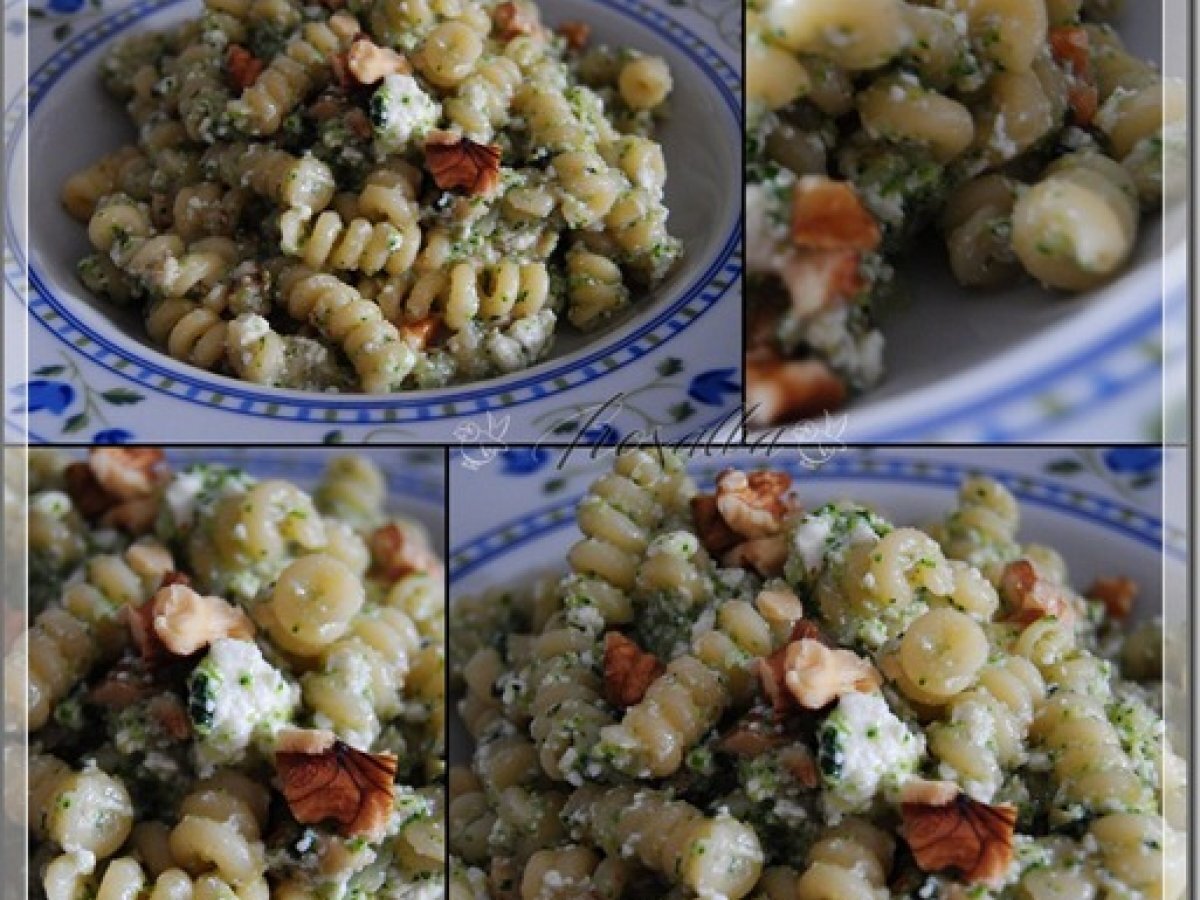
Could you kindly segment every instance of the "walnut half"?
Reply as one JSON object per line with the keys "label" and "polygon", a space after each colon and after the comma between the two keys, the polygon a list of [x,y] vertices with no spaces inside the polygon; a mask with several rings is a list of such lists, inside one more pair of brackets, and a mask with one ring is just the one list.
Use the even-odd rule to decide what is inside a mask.
{"label": "walnut half", "polygon": [[391,753],[373,754],[358,750],[339,740],[328,741],[324,732],[315,732],[322,739],[311,742],[304,739],[305,730],[298,735],[282,736],[275,754],[276,768],[281,778],[283,793],[296,820],[304,824],[315,824],[328,820],[335,820],[344,836],[378,837],[382,835],[393,808],[393,796],[397,759]]}
{"label": "walnut half", "polygon": [[500,148],[493,144],[480,144],[450,132],[441,131],[431,133],[425,143],[426,164],[437,186],[443,190],[463,189],[474,196],[491,194],[499,187],[500,175]]}
{"label": "walnut half", "polygon": [[902,802],[901,809],[905,836],[919,867],[927,873],[951,869],[956,870],[967,880],[973,882],[998,883],[1004,879],[1013,859],[1013,839],[1017,815],[1017,809],[1010,805],[992,806],[975,800],[963,793],[957,791],[946,803],[927,803]]}

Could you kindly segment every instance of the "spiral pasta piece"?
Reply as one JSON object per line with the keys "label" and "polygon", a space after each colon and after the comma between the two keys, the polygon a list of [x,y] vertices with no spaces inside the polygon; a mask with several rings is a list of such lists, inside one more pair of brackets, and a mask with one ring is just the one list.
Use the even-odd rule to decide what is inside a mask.
{"label": "spiral pasta piece", "polygon": [[372,222],[365,218],[356,218],[346,221],[336,212],[326,209],[310,223],[296,218],[285,218],[281,247],[285,254],[298,257],[313,268],[340,271],[360,271],[368,276],[382,272],[398,276],[410,269],[420,248],[421,232],[414,218],[401,227],[385,222]]}
{"label": "spiral pasta piece", "polygon": [[330,17],[327,22],[311,22],[303,26],[300,32],[241,95],[227,104],[226,111],[234,127],[254,135],[270,135],[278,131],[284,118],[310,93],[329,78],[332,55],[345,51],[360,29],[358,22],[348,13],[340,12]]}
{"label": "spiral pasta piece", "polygon": [[364,298],[351,286],[331,275],[314,273],[302,267],[293,267],[280,276],[280,294],[292,317],[310,324],[343,349],[359,376],[364,390],[370,392],[385,392],[399,390],[416,363],[415,352],[401,337],[396,327],[385,319],[378,305]]}
{"label": "spiral pasta piece", "polygon": [[171,853],[182,869],[194,876],[214,874],[239,892],[246,891],[258,896],[264,896],[265,852],[261,839],[261,829],[265,823],[269,797],[267,789],[244,774],[225,769],[198,783],[185,797],[180,808],[180,819],[168,837]]}
{"label": "spiral pasta piece", "polygon": [[228,332],[229,324],[216,313],[201,304],[183,298],[164,298],[154,302],[147,311],[145,322],[148,336],[156,343],[165,348],[172,357],[206,369],[217,368],[225,359],[229,349]]}
{"label": "spiral pasta piece", "polygon": [[[67,587],[58,603],[41,613],[30,628],[26,639],[5,658],[6,702],[11,716],[19,720],[25,714],[30,731],[43,727],[55,705],[99,662],[118,653],[127,639],[127,630],[117,617],[122,607],[144,603],[160,585],[163,576],[174,568],[170,552],[159,544],[150,541],[135,544],[121,555],[96,555],[86,563],[81,580]],[[21,698],[19,691],[27,678],[27,695]]]}
{"label": "spiral pasta piece", "polygon": [[1003,565],[1017,557],[1020,551],[1016,536],[1020,521],[1017,503],[1009,490],[996,480],[983,476],[966,478],[959,489],[957,507],[932,532],[949,558],[962,561],[982,571],[992,583],[998,585]]}
{"label": "spiral pasta piece", "polygon": [[822,834],[809,850],[809,865],[797,882],[795,896],[799,900],[884,900],[890,895],[887,886],[895,843],[889,835],[864,820],[851,818]]}
{"label": "spiral pasta piece", "polygon": [[117,851],[131,831],[134,815],[133,805],[124,783],[118,778],[94,767],[75,770],[55,756],[34,751],[29,758],[27,773],[29,826],[35,838],[51,841],[67,853],[82,852],[102,859]]}
{"label": "spiral pasta piece", "polygon": [[929,749],[939,760],[942,774],[966,785],[969,793],[984,802],[990,801],[1001,784],[1004,774],[1023,762],[1027,758],[1026,742],[1035,712],[1045,697],[1045,683],[1037,667],[1023,657],[1010,656],[987,665],[980,671],[977,685],[953,698],[948,707],[948,718],[929,727]]}
{"label": "spiral pasta piece", "polygon": [[674,878],[701,896],[724,896],[735,899],[747,896],[753,889],[763,866],[763,852],[754,830],[725,813],[709,818],[686,802],[671,799],[664,792],[630,787],[602,788],[587,786],[577,789],[562,812],[574,835],[590,841],[610,856],[632,856],[649,870]]}
{"label": "spiral pasta piece", "polygon": [[332,200],[335,190],[335,180],[329,165],[310,154],[296,156],[282,149],[266,144],[233,142],[212,147],[205,154],[202,164],[207,174],[232,188],[248,188],[263,197],[290,209],[300,210],[307,216],[326,208]]}

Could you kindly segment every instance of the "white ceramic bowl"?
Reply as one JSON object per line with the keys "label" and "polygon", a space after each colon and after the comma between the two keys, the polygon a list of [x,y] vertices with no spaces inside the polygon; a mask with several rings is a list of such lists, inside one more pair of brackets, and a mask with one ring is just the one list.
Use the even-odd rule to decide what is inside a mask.
{"label": "white ceramic bowl", "polygon": [[[933,233],[901,267],[902,284],[911,296],[882,316],[887,374],[884,381],[845,410],[845,439],[865,443],[897,442],[1124,441],[1157,440],[1162,401],[1164,299],[1179,330],[1186,307],[1186,207],[1179,204],[1163,218],[1144,218],[1136,253],[1122,276],[1099,290],[1072,297],[1048,293],[1032,282],[998,292],[965,291],[952,280],[941,240]],[[1164,4],[1130,3],[1119,28],[1131,51],[1145,59],[1163,61]],[[1167,59],[1186,62],[1186,47],[1180,44],[1181,31],[1170,30]],[[1186,7],[1183,0],[1167,0],[1167,21],[1181,30]],[[1167,65],[1167,74],[1185,74],[1183,67]]]}
{"label": "white ceramic bowl", "polygon": [[[31,392],[28,429],[34,439],[89,441],[99,432],[143,440],[209,440],[215,433],[232,440],[395,440],[452,441],[455,434],[534,440],[565,421],[618,393],[633,393],[627,429],[652,423],[664,434],[680,434],[719,418],[738,404],[739,394],[741,155],[738,25],[727,4],[690,0],[690,5],[658,0],[566,0],[545,4],[549,23],[579,18],[592,24],[592,41],[630,46],[666,57],[675,75],[670,115],[661,132],[669,169],[667,192],[672,231],[684,240],[686,256],[667,281],[597,335],[563,332],[549,361],[506,377],[443,389],[391,395],[326,395],[260,387],[180,364],[149,343],[139,318],[93,297],[79,284],[74,265],[88,250],[85,229],[66,215],[56,199],[65,177],[133,136],[126,114],[100,86],[97,67],[107,46],[131,32],[159,28],[200,13],[196,0],[135,0],[129,3],[35,18],[30,27],[29,130],[16,123],[13,137],[29,151],[27,179],[19,152],[10,157],[7,173],[9,212],[27,184],[30,198],[28,239],[11,246],[16,262],[29,261]],[[18,418],[20,401],[11,401],[9,419]],[[78,0],[51,0],[66,8]],[[118,390],[116,407],[105,395]]]}

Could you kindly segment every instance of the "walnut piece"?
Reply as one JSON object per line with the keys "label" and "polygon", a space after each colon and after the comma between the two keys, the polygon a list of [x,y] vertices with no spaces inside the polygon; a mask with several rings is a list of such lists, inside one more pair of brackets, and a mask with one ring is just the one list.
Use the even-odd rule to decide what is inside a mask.
{"label": "walnut piece", "polygon": [[186,657],[221,638],[252,639],[255,631],[253,623],[243,611],[219,597],[202,595],[186,585],[174,584],[162,588],[155,594],[153,627],[156,634],[171,653]]}
{"label": "walnut piece", "polygon": [[226,66],[232,85],[239,90],[243,90],[254,85],[264,68],[264,62],[243,46],[236,44],[231,44],[227,50],[226,59]]}
{"label": "walnut piece", "polygon": [[703,494],[694,497],[689,501],[698,536],[702,544],[710,554],[719,555],[739,544],[740,538],[725,522],[718,509],[715,495]]}
{"label": "walnut piece", "polygon": [[954,782],[931,780],[915,777],[904,782],[900,789],[899,796],[901,804],[914,804],[921,805],[942,806],[952,801],[961,790]]}
{"label": "walnut piece", "polygon": [[149,715],[160,727],[165,734],[177,741],[185,741],[190,739],[192,735],[192,728],[191,721],[186,710],[178,697],[172,694],[160,694],[152,699],[149,703],[147,709]]}
{"label": "walnut piece", "polygon": [[627,708],[641,701],[650,685],[664,670],[664,665],[656,656],[643,650],[637,643],[619,632],[610,631],[605,634],[603,667],[604,671],[604,689],[606,700],[618,708]]}
{"label": "walnut piece", "polygon": [[882,684],[882,676],[872,664],[851,651],[838,647],[829,647],[817,640],[806,638],[791,643],[785,648],[784,669],[784,682],[788,690],[801,707],[812,710],[820,709],[843,695],[856,692],[866,693],[878,689]]}
{"label": "walnut piece", "polygon": [[145,497],[123,501],[105,511],[99,518],[100,525],[121,530],[134,535],[142,535],[151,531],[157,519],[160,501],[155,497]]}
{"label": "walnut piece", "polygon": [[788,645],[803,640],[813,640],[830,646],[828,639],[811,619],[799,619],[793,623],[789,644],[781,647],[768,656],[757,660],[757,672],[764,695],[771,703],[772,707],[776,713],[783,714],[796,707],[796,701],[787,688],[786,682]]}
{"label": "walnut piece", "polygon": [[809,175],[800,179],[794,188],[792,202],[792,242],[801,248],[870,251],[878,248],[882,240],[882,232],[879,224],[860,198],[853,185],[821,176]]}
{"label": "walnut piece", "polygon": [[723,566],[735,568],[750,568],[763,577],[772,577],[782,575],[789,552],[788,542],[785,535],[780,534],[744,541],[723,556],[722,560]]}
{"label": "walnut piece", "polygon": [[418,319],[404,322],[400,325],[401,338],[414,349],[419,350],[426,348],[432,341],[442,323],[442,316],[431,314]]}
{"label": "walnut piece", "polygon": [[498,4],[493,11],[492,17],[499,35],[504,41],[509,41],[520,35],[535,33],[540,27],[535,8],[531,9],[528,5],[508,1]]}
{"label": "walnut piece", "polygon": [[431,132],[425,143],[425,150],[427,166],[437,186],[443,190],[463,189],[475,196],[491,194],[498,188],[500,177],[500,147],[493,144],[483,145],[449,132]]}
{"label": "walnut piece", "polygon": [[86,698],[89,703],[115,710],[125,709],[152,695],[155,689],[148,679],[126,668],[115,666],[98,683],[87,692]]}
{"label": "walnut piece", "polygon": [[795,507],[789,493],[792,478],[785,472],[772,470],[747,473],[734,469],[723,471],[717,478],[716,504],[722,518],[729,527],[740,536],[750,539],[776,535],[782,527],[784,518]]}
{"label": "walnut piece", "polygon": [[98,448],[91,451],[88,461],[68,465],[64,472],[67,492],[79,511],[88,521],[138,534],[148,531],[156,518],[158,506],[157,489],[167,478],[162,450],[139,448]]}
{"label": "walnut piece", "polygon": [[556,30],[565,40],[568,47],[573,50],[582,50],[587,44],[590,37],[590,25],[581,21],[568,21],[560,24]]}
{"label": "walnut piece", "polygon": [[310,754],[320,754],[332,748],[337,739],[333,732],[321,729],[291,728],[280,729],[276,736],[275,751]]}
{"label": "walnut piece", "polygon": [[335,739],[331,746],[316,752],[276,749],[275,762],[282,784],[283,793],[294,817],[302,824],[315,824],[330,820],[337,823],[343,836],[381,837],[392,810],[397,758],[391,753],[374,754],[361,751]]}
{"label": "walnut piece", "polygon": [[754,723],[740,722],[728,733],[722,737],[715,747],[719,750],[735,757],[754,758],[784,746],[788,740],[784,735],[756,727]]}
{"label": "walnut piece", "polygon": [[993,806],[977,801],[958,791],[948,802],[934,804],[902,802],[901,809],[905,837],[921,870],[931,872],[953,869],[968,881],[997,884],[1004,880],[1013,858],[1013,839],[1017,815],[1017,809],[1010,805]]}
{"label": "walnut piece", "polygon": [[1001,576],[1000,594],[1007,608],[1006,620],[1025,626],[1045,616],[1053,616],[1068,625],[1074,622],[1076,612],[1066,589],[1040,576],[1034,564],[1029,559],[1020,559],[1006,565]]}
{"label": "walnut piece", "polygon": [[422,534],[412,526],[407,527],[401,523],[391,522],[374,530],[368,540],[373,563],[371,572],[373,576],[389,581],[395,581],[414,573],[437,574],[440,570],[440,561],[427,544]]}
{"label": "walnut piece", "polygon": [[810,750],[802,744],[796,743],[780,751],[779,758],[782,765],[803,787],[810,789],[816,788],[820,781],[819,772],[816,760]]}
{"label": "walnut piece", "polygon": [[784,360],[773,354],[746,359],[746,398],[749,424],[758,427],[768,427],[836,410],[845,404],[848,394],[846,383],[822,361],[816,359]]}
{"label": "walnut piece", "polygon": [[1132,611],[1139,591],[1137,583],[1125,576],[1097,578],[1084,594],[1086,597],[1102,601],[1109,617],[1119,621],[1127,619]]}
{"label": "walnut piece", "polygon": [[89,454],[88,465],[102,489],[117,500],[129,500],[148,496],[166,481],[168,473],[165,467],[165,457],[162,449],[109,447],[93,449]]}
{"label": "walnut piece", "polygon": [[410,74],[411,68],[406,58],[392,49],[376,45],[370,38],[361,35],[352,42],[347,55],[346,64],[349,71],[359,85],[371,85],[383,80],[386,76],[394,74]]}

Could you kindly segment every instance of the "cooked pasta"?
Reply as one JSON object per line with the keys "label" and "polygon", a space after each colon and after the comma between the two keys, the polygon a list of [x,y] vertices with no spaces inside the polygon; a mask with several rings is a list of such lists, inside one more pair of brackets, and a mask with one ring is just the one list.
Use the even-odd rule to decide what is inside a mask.
{"label": "cooked pasta", "polygon": [[1137,246],[1141,215],[1160,211],[1165,196],[1183,196],[1185,88],[1127,50],[1110,20],[1119,15],[1110,5],[1061,0],[754,0],[747,4],[747,115],[746,206],[750,286],[746,365],[754,425],[769,426],[830,411],[874,389],[884,377],[882,314],[908,287],[897,273],[908,251],[938,224],[956,282],[967,290],[1009,287],[1028,275],[1052,291],[1089,292],[1120,276]]}
{"label": "cooked pasta", "polygon": [[[444,888],[445,631],[441,565],[419,523],[394,516],[385,473],[366,457],[334,455],[313,493],[282,478],[261,479],[231,466],[197,463],[172,472],[158,449],[102,448],[75,462],[38,453],[30,471],[30,504],[48,516],[37,551],[64,571],[48,604],[5,658],[6,709],[12,723],[29,714],[28,813],[31,895],[54,900],[267,900],[272,897],[441,896]],[[305,773],[325,764],[359,787],[365,818],[345,818],[334,806],[312,810]],[[46,544],[56,528],[71,529],[59,547]],[[315,794],[318,804],[338,795],[326,782]],[[120,506],[98,508],[105,496]]]}
{"label": "cooked pasta", "polygon": [[61,199],[69,214],[87,224],[94,250],[77,265],[83,285],[107,301],[142,309],[148,339],[182,362],[260,384],[311,391],[390,393],[485,379],[531,366],[549,355],[560,325],[587,332],[608,324],[667,278],[683,251],[667,228],[664,151],[652,136],[675,88],[666,60],[637,50],[586,46],[586,25],[568,22],[560,35],[541,23],[537,5],[526,0],[414,0],[305,8],[289,0],[205,0],[201,16],[160,33],[134,35],[113,45],[102,66],[104,84],[138,127],[138,140],[101,158],[64,182]]}
{"label": "cooked pasta", "polygon": [[805,510],[784,472],[722,472],[712,493],[699,492],[670,453],[621,452],[577,504],[580,540],[567,552],[568,576],[457,599],[450,607],[452,646],[461,631],[465,646],[451,655],[451,686],[470,747],[449,775],[452,896],[465,898],[718,897],[764,900],[886,900],[891,897],[1181,898],[1186,860],[1178,816],[1184,767],[1163,732],[1160,667],[1140,667],[1156,629],[1126,630],[1101,601],[1073,593],[1064,559],[1048,546],[1021,543],[1020,506],[1008,488],[983,474],[965,479],[952,510],[929,534],[846,500]]}

